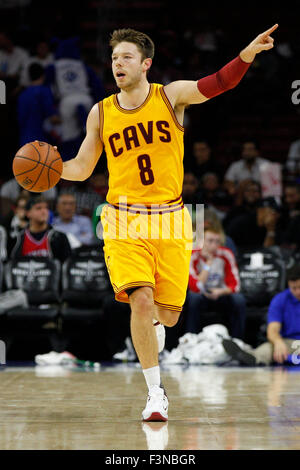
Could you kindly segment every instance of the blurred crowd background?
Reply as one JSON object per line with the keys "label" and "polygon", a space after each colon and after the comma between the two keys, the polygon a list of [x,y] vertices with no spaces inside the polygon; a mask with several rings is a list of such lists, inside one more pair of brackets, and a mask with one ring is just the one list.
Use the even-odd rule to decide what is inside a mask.
{"label": "blurred crowd background", "polygon": [[[31,196],[14,181],[11,168],[13,156],[22,145],[36,139],[57,145],[64,161],[74,157],[84,137],[87,114],[94,103],[117,91],[111,71],[110,35],[115,28],[129,27],[146,32],[153,40],[156,47],[154,60],[149,75],[149,81],[165,84],[178,79],[195,80],[215,72],[232,59],[257,35],[278,21],[279,29],[274,34],[276,47],[269,53],[260,53],[237,88],[199,106],[190,106],[185,113],[185,147],[183,199],[186,204],[204,203],[209,215],[217,220],[227,238],[227,245],[237,258],[243,250],[276,247],[296,254],[300,249],[300,129],[300,107],[292,101],[292,83],[299,78],[300,44],[298,37],[298,21],[293,8],[282,4],[257,8],[252,4],[243,4],[243,11],[225,3],[198,5],[191,1],[183,5],[160,0],[127,0],[93,0],[66,2],[55,0],[48,2],[33,0],[0,0],[0,79],[6,83],[6,105],[0,105],[1,153],[0,196],[0,223],[6,240],[1,249],[3,263],[10,258],[17,233],[26,227],[25,208]],[[71,248],[97,245],[97,207],[105,201],[108,185],[106,158],[104,152],[91,178],[83,182],[60,181],[56,187],[44,194],[50,210],[49,222],[58,230],[70,232],[69,241]]]}

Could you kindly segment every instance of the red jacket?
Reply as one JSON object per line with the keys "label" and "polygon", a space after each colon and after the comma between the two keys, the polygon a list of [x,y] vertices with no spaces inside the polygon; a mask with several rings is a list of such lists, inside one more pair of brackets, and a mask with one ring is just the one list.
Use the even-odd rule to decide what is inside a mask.
{"label": "red jacket", "polygon": [[[218,249],[215,257],[212,263],[208,277],[208,278],[204,286],[204,290],[219,287],[229,287],[233,293],[239,292],[240,288],[240,281],[238,269],[234,254],[229,248],[221,246]],[[201,254],[202,250],[201,249],[197,249],[192,252],[190,268],[189,285],[190,290],[199,293],[203,291],[203,286],[199,285],[198,275],[202,270],[206,260]]]}

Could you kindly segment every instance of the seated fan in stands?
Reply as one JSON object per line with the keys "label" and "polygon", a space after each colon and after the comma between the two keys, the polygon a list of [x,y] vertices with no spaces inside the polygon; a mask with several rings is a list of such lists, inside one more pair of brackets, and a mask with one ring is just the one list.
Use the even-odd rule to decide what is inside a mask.
{"label": "seated fan in stands", "polygon": [[73,193],[63,192],[59,195],[56,208],[57,212],[57,216],[54,218],[53,223],[54,228],[66,234],[72,247],[75,248],[82,245],[92,245],[96,243],[96,239],[94,235],[91,219],[89,217],[82,215],[78,215],[76,212],[76,199]]}
{"label": "seated fan in stands", "polygon": [[54,229],[48,224],[49,214],[47,202],[42,196],[37,196],[29,199],[26,205],[26,214],[29,221],[28,226],[19,233],[16,239],[14,239],[14,245],[10,247],[9,254],[11,258],[18,258],[24,256],[43,256],[57,259],[62,262],[71,255],[71,248],[66,235]]}
{"label": "seated fan in stands", "polygon": [[256,348],[246,352],[231,340],[223,340],[223,345],[226,351],[233,359],[238,360],[241,364],[253,366],[258,365],[269,365],[273,362],[280,363],[289,362],[293,364],[299,364],[300,319],[300,265],[295,265],[288,273],[287,277],[288,283],[288,288],[274,296],[270,304],[268,311],[267,341]]}
{"label": "seated fan in stands", "polygon": [[267,197],[257,201],[252,210],[241,213],[231,218],[226,226],[226,232],[233,240],[237,246],[244,249],[255,248],[259,246],[268,247],[281,245],[283,238],[283,232],[281,214],[281,208],[277,201],[274,197]]}
{"label": "seated fan in stands", "polygon": [[188,300],[188,309],[186,323],[186,332],[194,333],[198,333],[201,329],[203,317],[206,312],[217,312],[224,316],[229,318],[229,329],[230,333],[233,337],[243,339],[246,310],[245,300],[243,296],[240,292],[240,283],[238,270],[233,252],[228,248],[221,245],[221,227],[207,226],[204,231],[204,241],[202,249],[198,248],[193,251],[191,261],[190,270]]}

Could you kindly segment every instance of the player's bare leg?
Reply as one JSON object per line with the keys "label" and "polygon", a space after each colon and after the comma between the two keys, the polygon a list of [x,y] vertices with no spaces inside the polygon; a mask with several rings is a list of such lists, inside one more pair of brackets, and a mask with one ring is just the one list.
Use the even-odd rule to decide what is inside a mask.
{"label": "player's bare leg", "polygon": [[130,296],[131,314],[131,330],[132,340],[140,363],[143,369],[147,369],[158,365],[158,348],[156,336],[152,321],[155,315],[155,308],[152,289],[148,287],[141,287],[133,292]]}
{"label": "player's bare leg", "polygon": [[142,415],[144,421],[166,421],[168,418],[168,401],[164,390],[161,386],[160,371],[158,363],[158,343],[155,330],[153,326],[153,320],[156,310],[155,308],[152,289],[148,287],[141,287],[133,292],[130,296],[131,314],[131,332],[133,344],[142,367],[145,379],[149,390],[147,403]]}
{"label": "player's bare leg", "polygon": [[155,317],[159,322],[165,326],[171,327],[176,325],[178,321],[180,314],[180,312],[175,312],[161,307],[155,306]]}

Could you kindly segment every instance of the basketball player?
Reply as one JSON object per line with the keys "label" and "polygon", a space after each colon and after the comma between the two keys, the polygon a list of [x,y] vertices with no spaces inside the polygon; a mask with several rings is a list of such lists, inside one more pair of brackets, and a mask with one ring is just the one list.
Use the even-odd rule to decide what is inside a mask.
{"label": "basketball player", "polygon": [[[87,120],[87,133],[76,157],[64,163],[62,179],[83,181],[90,176],[104,148],[107,156],[109,175],[108,203],[103,210],[101,216],[104,232],[104,248],[106,263],[117,300],[131,303],[131,331],[133,343],[148,387],[148,400],[142,415],[144,421],[166,421],[168,417],[168,399],[161,383],[157,352],[162,349],[164,341],[163,325],[171,327],[177,323],[185,299],[188,281],[191,250],[191,222],[187,209],[183,207],[181,196],[183,177],[183,123],[185,107],[192,104],[200,104],[236,86],[240,81],[258,53],[273,48],[274,39],[269,35],[279,27],[276,25],[256,37],[237,57],[216,73],[196,81],[179,80],[164,86],[148,82],[147,77],[154,54],[154,44],[146,34],[129,29],[114,30],[110,43],[112,47],[112,72],[120,92],[109,97],[93,106]],[[172,229],[169,238],[159,237],[131,237],[130,228],[135,222],[136,216],[144,228],[150,225],[148,218],[158,214],[162,222],[167,216],[169,221],[179,211],[183,216],[183,222],[187,228],[181,239],[175,238]],[[125,214],[127,222],[125,237],[120,235]]]}

